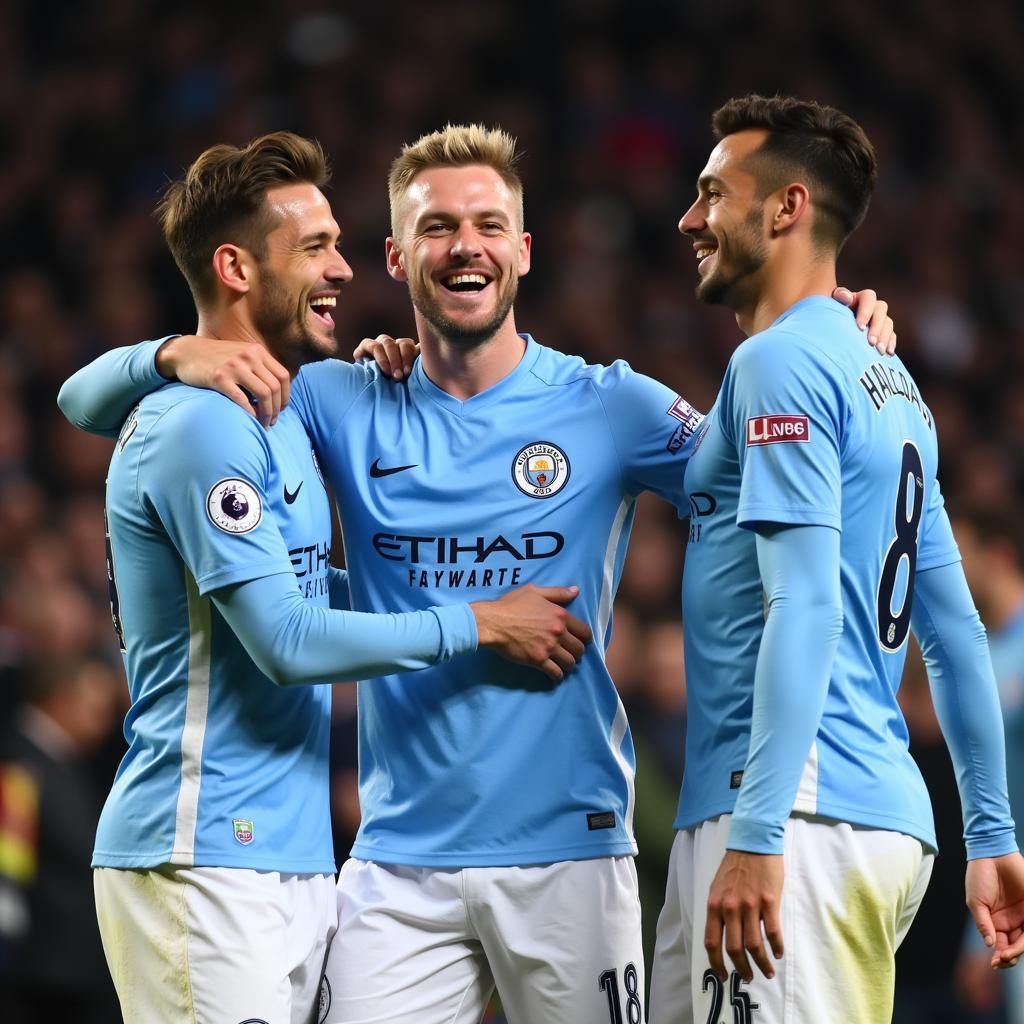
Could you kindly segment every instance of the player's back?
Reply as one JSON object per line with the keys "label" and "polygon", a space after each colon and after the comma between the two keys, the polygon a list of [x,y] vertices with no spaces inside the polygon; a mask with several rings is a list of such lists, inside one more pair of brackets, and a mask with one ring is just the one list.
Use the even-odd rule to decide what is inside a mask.
{"label": "player's back", "polygon": [[329,509],[303,428],[289,412],[270,433],[220,395],[171,385],[147,397],[129,416],[114,449],[107,485],[108,550],[112,608],[122,644],[132,703],[124,724],[128,751],[119,769],[98,830],[94,862],[100,866],[149,867],[164,863],[220,865],[289,871],[331,871],[333,863],[325,794],[329,699],[327,687],[279,688],[261,673],[209,598],[215,589],[277,573],[302,576],[305,597],[326,606],[330,529]]}

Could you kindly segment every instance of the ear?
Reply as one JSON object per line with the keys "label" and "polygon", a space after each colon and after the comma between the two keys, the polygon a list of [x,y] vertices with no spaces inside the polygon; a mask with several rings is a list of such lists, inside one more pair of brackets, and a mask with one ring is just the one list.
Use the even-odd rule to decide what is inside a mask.
{"label": "ear", "polygon": [[810,197],[807,187],[802,183],[794,182],[777,191],[774,195],[775,205],[772,220],[772,230],[776,235],[792,228],[805,218],[809,217],[808,211],[810,203]]}
{"label": "ear", "polygon": [[215,274],[222,284],[230,290],[239,294],[245,294],[249,291],[254,271],[254,266],[250,254],[239,246],[229,243],[219,246],[213,255],[212,264]]}
{"label": "ear", "polygon": [[388,236],[386,240],[386,261],[388,273],[394,280],[407,283],[408,279],[404,265],[404,254],[400,249],[392,236]]}
{"label": "ear", "polygon": [[531,234],[527,232],[523,232],[520,239],[519,254],[517,271],[519,277],[525,276],[529,272],[531,265],[531,250],[532,238]]}

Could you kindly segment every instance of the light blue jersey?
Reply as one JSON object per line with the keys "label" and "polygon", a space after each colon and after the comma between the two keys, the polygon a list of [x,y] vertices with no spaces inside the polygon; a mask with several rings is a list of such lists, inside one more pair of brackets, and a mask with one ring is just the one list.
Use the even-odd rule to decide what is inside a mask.
{"label": "light blue jersey", "polygon": [[[350,678],[352,673],[420,668],[476,648],[475,622],[467,604],[400,616],[330,611],[348,605],[342,573],[330,568],[331,520],[328,499],[308,435],[295,413],[285,409],[272,432],[220,395],[172,384],[143,399],[121,429],[108,477],[107,500],[112,610],[122,642],[132,704],[124,725],[128,747],[99,822],[93,866],[143,868],[165,864],[238,867],[294,873],[321,873],[334,871],[329,811],[329,686],[284,685]],[[142,380],[133,350],[109,353],[66,384],[60,399],[66,411],[90,406],[90,394],[104,393],[108,374]],[[152,351],[140,353],[151,367]]]}
{"label": "light blue jersey", "polygon": [[[778,828],[792,810],[913,835],[932,848],[935,844],[930,802],[922,778],[908,751],[908,733],[896,700],[909,634],[914,573],[959,561],[936,478],[937,452],[934,422],[911,375],[899,359],[884,359],[866,345],[851,313],[828,298],[814,297],[796,304],[765,331],[748,339],[734,353],[715,407],[705,421],[685,477],[691,520],[683,587],[688,696],[686,767],[676,826],[683,829],[734,809],[749,834]],[[822,713],[811,748],[788,749],[759,767],[756,779],[747,772],[754,704],[753,679],[764,626],[764,602],[753,528],[764,523],[826,527],[841,531],[840,574],[843,624]],[[791,686],[800,687],[806,653],[793,650]]]}
{"label": "light blue jersey", "polygon": [[219,395],[172,384],[145,398],[123,427],[110,467],[107,496],[115,613],[121,625],[132,704],[124,729],[129,746],[99,822],[93,866],[148,867],[161,864],[233,866],[292,872],[328,872],[334,869],[326,787],[330,696],[329,687],[280,688],[261,674],[208,597],[217,588],[274,574],[293,574],[305,599],[327,607],[331,524],[328,498],[314,464],[309,438],[294,413],[284,413],[271,433]]}
{"label": "light blue jersey", "polygon": [[633,853],[634,753],[624,711],[603,659],[637,494],[651,489],[679,506],[688,440],[700,417],[671,391],[619,362],[609,367],[591,366],[528,340],[524,357],[512,373],[489,390],[462,402],[433,385],[418,362],[406,384],[382,379],[375,368],[332,362],[306,366],[292,387],[292,404],[310,432],[340,504],[355,609],[410,609],[495,596],[523,584],[580,586],[570,611],[590,624],[596,638],[574,671],[561,685],[485,651],[413,677],[393,675],[359,685],[361,827],[352,854],[366,860],[424,866],[520,865]]}

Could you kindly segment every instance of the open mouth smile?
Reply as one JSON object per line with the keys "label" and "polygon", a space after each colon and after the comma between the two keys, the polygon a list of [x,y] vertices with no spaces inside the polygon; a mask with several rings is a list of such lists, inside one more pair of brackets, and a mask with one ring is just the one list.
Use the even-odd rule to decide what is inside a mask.
{"label": "open mouth smile", "polygon": [[492,281],[483,273],[476,271],[460,271],[441,278],[441,283],[445,290],[457,294],[480,294]]}
{"label": "open mouth smile", "polygon": [[333,329],[334,323],[331,313],[337,304],[337,295],[320,294],[312,296],[309,301],[310,308],[314,316],[325,326]]}

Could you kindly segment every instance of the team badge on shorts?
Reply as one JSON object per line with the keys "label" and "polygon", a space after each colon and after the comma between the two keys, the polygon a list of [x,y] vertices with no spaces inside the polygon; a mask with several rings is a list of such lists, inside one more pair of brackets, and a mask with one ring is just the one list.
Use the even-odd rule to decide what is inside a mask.
{"label": "team badge on shorts", "polygon": [[233,827],[234,837],[241,845],[246,846],[252,843],[254,838],[254,826],[252,820],[238,819],[233,819],[232,823]]}
{"label": "team badge on shorts", "polygon": [[232,534],[241,534],[249,532],[258,525],[262,517],[262,504],[256,489],[247,481],[237,478],[226,478],[217,482],[210,491],[207,497],[207,513],[212,523],[222,531]]}
{"label": "team badge on shorts", "polygon": [[528,496],[536,498],[548,498],[559,492],[568,481],[570,474],[570,464],[564,452],[555,445],[545,442],[535,442],[519,450],[512,464],[512,477],[518,489]]}

